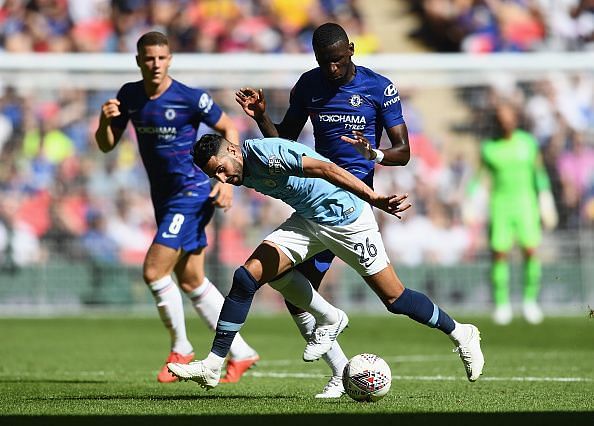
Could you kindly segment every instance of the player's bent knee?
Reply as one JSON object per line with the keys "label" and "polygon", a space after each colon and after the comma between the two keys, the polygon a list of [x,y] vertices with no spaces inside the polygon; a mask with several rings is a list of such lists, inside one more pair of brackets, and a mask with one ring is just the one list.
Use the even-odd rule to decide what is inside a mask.
{"label": "player's bent knee", "polygon": [[157,270],[158,269],[151,268],[153,269],[145,269],[143,272],[143,279],[145,283],[145,284],[149,285],[165,277],[169,276],[168,274],[164,274]]}
{"label": "player's bent knee", "polygon": [[202,286],[207,286],[209,282],[203,279],[201,280],[197,279],[199,280],[185,280],[180,282],[179,285],[182,290],[186,293],[189,293],[193,291]]}
{"label": "player's bent knee", "polygon": [[234,298],[243,299],[247,297],[252,298],[261,285],[257,282],[248,270],[244,266],[240,266],[235,272],[233,278],[233,282],[231,290],[229,294],[229,298]]}

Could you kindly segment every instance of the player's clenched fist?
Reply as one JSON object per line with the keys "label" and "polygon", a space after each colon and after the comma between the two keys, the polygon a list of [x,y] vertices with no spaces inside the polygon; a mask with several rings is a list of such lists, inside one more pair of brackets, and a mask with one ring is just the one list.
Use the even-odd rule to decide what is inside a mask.
{"label": "player's clenched fist", "polygon": [[119,116],[121,113],[119,109],[120,101],[117,99],[113,98],[108,100],[102,105],[102,114],[105,118],[110,119]]}

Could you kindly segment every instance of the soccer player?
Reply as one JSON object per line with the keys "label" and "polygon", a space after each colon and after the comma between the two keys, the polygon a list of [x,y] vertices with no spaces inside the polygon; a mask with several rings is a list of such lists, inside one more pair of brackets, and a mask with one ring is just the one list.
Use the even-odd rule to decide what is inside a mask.
{"label": "soccer player", "polygon": [[[554,210],[548,177],[543,165],[536,140],[532,135],[518,128],[518,114],[511,104],[503,102],[496,106],[496,121],[499,134],[495,138],[483,141],[480,152],[481,160],[481,167],[477,176],[471,183],[471,192],[475,191],[478,183],[482,177],[488,176],[491,184],[489,210],[489,241],[492,254],[491,277],[495,307],[493,314],[494,322],[501,325],[510,324],[513,316],[510,301],[510,270],[508,260],[508,254],[517,239],[524,257],[523,272],[523,314],[528,323],[537,324],[543,320],[543,314],[537,302],[540,286],[541,265],[537,255],[537,250],[541,237],[541,218],[539,212],[539,197],[543,206],[550,206],[546,211]],[[542,216],[547,224],[554,225],[548,217]]]}
{"label": "soccer player", "polygon": [[[373,188],[374,167],[376,163],[388,166],[401,166],[408,163],[410,156],[407,128],[403,117],[399,93],[391,81],[369,69],[353,64],[354,44],[350,42],[344,29],[339,24],[327,23],[317,28],[313,34],[312,43],[318,67],[303,74],[292,89],[290,97],[290,105],[282,121],[275,125],[266,113],[266,105],[263,91],[245,87],[236,93],[236,100],[257,123],[265,137],[278,136],[296,141],[309,116],[314,130],[316,151],[351,173]],[[335,255],[329,251],[325,251],[298,265],[295,270],[283,276],[280,280],[293,282],[308,279],[317,290]],[[332,370],[332,376],[317,398],[337,398],[344,394],[341,374],[348,360],[337,341],[324,358]],[[302,335],[307,339],[316,324],[311,315],[287,303],[288,308]],[[382,133],[385,129],[391,144],[391,148],[379,150],[379,146]]]}
{"label": "soccer player", "polygon": [[[437,328],[449,336],[456,346],[470,381],[478,380],[485,362],[480,347],[480,332],[474,325],[457,323],[424,294],[405,288],[390,265],[371,205],[397,216],[411,206],[405,203],[407,195],[380,196],[360,180],[306,146],[281,138],[246,140],[240,147],[229,142],[219,135],[209,134],[202,137],[194,146],[194,162],[209,176],[223,182],[250,187],[263,194],[282,200],[295,209],[294,213],[259,245],[244,265],[235,271],[232,287],[221,310],[211,351],[206,359],[186,364],[168,363],[169,370],[179,378],[192,380],[209,390],[218,384],[222,365],[234,337],[244,324],[255,293],[265,282],[278,289],[277,277],[299,263],[328,248],[358,272],[379,297],[390,312],[405,315],[418,322]],[[334,311],[334,317],[322,326],[317,324],[306,346],[303,357],[307,361],[317,360],[330,349],[337,336],[348,325],[348,320],[342,311]],[[310,293],[293,294],[291,302],[304,309],[310,299]],[[316,306],[309,306],[307,310],[315,314]]]}
{"label": "soccer player", "polygon": [[[190,299],[194,308],[209,327],[214,330],[224,299],[218,290],[205,276],[204,263],[204,250],[207,244],[205,229],[216,207],[227,210],[232,205],[232,186],[218,182],[211,190],[209,178],[194,164],[189,154],[200,124],[205,123],[234,143],[238,143],[238,133],[231,120],[205,91],[188,87],[169,76],[168,71],[172,56],[166,36],[158,32],[148,32],[138,39],[136,61],[142,76],[142,80],[125,84],[120,89],[116,98],[107,100],[102,106],[99,124],[95,134],[96,141],[101,151],[108,152],[115,148],[130,120],[134,126],[141,156],[149,178],[152,199],[157,225],[157,233],[145,257],[143,268],[143,278],[154,297],[160,317],[171,336],[171,351],[157,376],[158,382],[170,382],[178,380],[167,371],[166,362],[190,362],[193,358],[193,348],[187,337],[182,299],[178,285]],[[236,382],[259,358],[258,354],[238,335],[231,348],[224,382]],[[173,279],[173,273],[177,278],[177,286]]]}

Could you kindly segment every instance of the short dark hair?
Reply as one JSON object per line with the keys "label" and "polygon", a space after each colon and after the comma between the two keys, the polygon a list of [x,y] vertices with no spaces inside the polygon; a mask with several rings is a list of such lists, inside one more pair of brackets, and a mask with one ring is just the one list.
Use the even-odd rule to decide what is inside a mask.
{"label": "short dark hair", "polygon": [[348,45],[349,41],[346,31],[343,28],[343,27],[336,23],[328,22],[318,27],[314,32],[312,38],[312,45],[315,50],[319,48],[324,48],[332,45],[340,41],[345,41]]}
{"label": "short dark hair", "polygon": [[218,155],[221,147],[226,139],[217,134],[204,134],[199,140],[194,143],[192,150],[192,156],[194,164],[195,164],[202,169],[206,166],[211,157]]}
{"label": "short dark hair", "polygon": [[137,52],[140,53],[147,46],[153,46],[160,45],[169,46],[168,39],[166,35],[160,32],[156,31],[152,31],[144,34],[138,39],[137,44]]}

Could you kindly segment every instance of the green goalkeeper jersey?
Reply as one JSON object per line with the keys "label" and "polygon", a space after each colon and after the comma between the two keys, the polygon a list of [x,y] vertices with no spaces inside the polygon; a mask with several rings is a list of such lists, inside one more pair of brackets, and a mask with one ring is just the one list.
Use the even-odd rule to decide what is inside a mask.
{"label": "green goalkeeper jersey", "polygon": [[490,173],[491,181],[491,194],[490,198],[491,210],[498,209],[512,209],[525,207],[527,203],[537,205],[537,160],[539,152],[537,143],[533,136],[523,130],[515,130],[509,139],[498,139],[488,140],[483,143],[481,149],[481,160]]}

